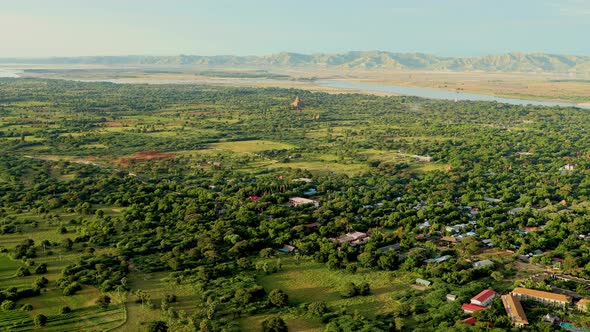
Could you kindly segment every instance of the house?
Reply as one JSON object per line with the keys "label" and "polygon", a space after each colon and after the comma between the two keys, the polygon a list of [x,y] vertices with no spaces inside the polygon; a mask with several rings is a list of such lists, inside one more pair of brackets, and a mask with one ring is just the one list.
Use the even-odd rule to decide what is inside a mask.
{"label": "house", "polygon": [[569,163],[560,168],[561,171],[572,171],[574,170],[576,165],[572,163]]}
{"label": "house", "polygon": [[443,255],[445,256],[442,256],[431,259],[426,260],[427,263],[432,263],[437,264],[446,261],[452,257],[453,256],[447,255]]}
{"label": "house", "polygon": [[313,188],[310,188],[310,189],[306,191],[303,193],[305,196],[309,196],[313,195],[317,193],[317,190]]}
{"label": "house", "polygon": [[312,181],[312,179],[308,178],[295,178],[297,179],[292,180],[296,182],[300,182],[311,183]]}
{"label": "house", "polygon": [[463,319],[462,322],[469,325],[473,326],[475,325],[477,321],[475,317],[468,317],[470,318]]}
{"label": "house", "polygon": [[482,291],[471,299],[471,304],[473,304],[485,307],[491,304],[494,298],[498,297],[498,293],[491,289],[487,289]]}
{"label": "house", "polygon": [[367,242],[370,238],[367,233],[355,231],[356,232],[351,232],[344,235],[342,235],[336,238],[331,239],[331,241],[339,243],[339,244],[348,243],[352,246],[355,246],[363,244]]}
{"label": "house", "polygon": [[457,297],[457,295],[451,294],[447,294],[446,297],[447,301],[456,301]]}
{"label": "house", "polygon": [[487,308],[485,307],[470,303],[466,303],[461,306],[461,307],[464,312],[470,314],[477,311],[485,310]]}
{"label": "house", "polygon": [[481,241],[482,244],[488,247],[492,247],[494,246],[492,242],[492,239],[485,239]]}
{"label": "house", "polygon": [[590,310],[588,310],[590,302],[590,299],[584,298],[582,299],[576,303],[576,306],[579,311],[583,312],[587,312]]}
{"label": "house", "polygon": [[430,228],[431,226],[431,225],[427,219],[424,223],[418,224],[418,228],[421,230],[426,228]]}
{"label": "house", "polygon": [[526,226],[528,227],[524,227],[523,231],[526,233],[534,231],[537,231],[541,229],[540,227],[536,226]]}
{"label": "house", "polygon": [[497,203],[501,202],[501,199],[499,199],[488,197],[484,197],[484,201],[493,203]]}
{"label": "house", "polygon": [[520,211],[524,209],[520,207],[515,208],[511,209],[508,212],[508,214],[515,215],[520,212]]}
{"label": "house", "polygon": [[490,260],[482,260],[473,263],[473,268],[476,269],[482,268],[495,265],[494,264],[494,262]]}
{"label": "house", "polygon": [[259,196],[255,196],[253,195],[254,196],[249,196],[247,199],[247,200],[255,202],[259,200],[260,199]]}
{"label": "house", "polygon": [[572,298],[568,296],[549,292],[518,287],[513,290],[512,294],[516,296],[520,299],[529,299],[540,302],[553,305],[564,307],[568,304],[572,302]]}
{"label": "house", "polygon": [[453,236],[443,236],[445,237],[441,237],[440,240],[442,242],[446,242],[450,244],[457,244],[455,243],[459,242],[457,238]]}
{"label": "house", "polygon": [[278,249],[280,251],[286,253],[292,253],[297,251],[297,249],[296,247],[291,245],[285,244],[282,248]]}
{"label": "house", "polygon": [[294,207],[307,204],[312,204],[316,207],[319,207],[320,203],[318,201],[306,198],[300,197],[293,197],[289,199],[289,203]]}
{"label": "house", "polygon": [[557,324],[555,323],[559,321],[559,318],[556,316],[552,315],[548,313],[543,317],[543,321],[552,324]]}
{"label": "house", "polygon": [[429,156],[420,156],[416,155],[415,157],[417,161],[428,162],[432,162],[433,160],[433,158]]}
{"label": "house", "polygon": [[479,215],[480,209],[478,208],[473,208],[468,211],[468,214],[472,217],[476,216],[478,213]]}
{"label": "house", "polygon": [[558,268],[556,269],[561,269],[562,265],[564,261],[564,259],[556,257],[554,257],[551,259],[553,267]]}
{"label": "house", "polygon": [[501,299],[507,314],[511,319],[514,326],[518,327],[522,327],[528,324],[528,320],[518,297],[509,293],[501,296]]}
{"label": "house", "polygon": [[320,223],[316,222],[312,223],[310,223],[305,225],[306,228],[311,229],[317,229],[320,225]]}
{"label": "house", "polygon": [[432,283],[429,281],[424,279],[418,278],[417,278],[415,282],[417,286],[418,285],[421,286],[430,287]]}
{"label": "house", "polygon": [[397,251],[400,249],[400,245],[399,243],[395,243],[395,244],[390,245],[378,248],[377,251],[382,252],[386,252],[391,250],[396,251]]}

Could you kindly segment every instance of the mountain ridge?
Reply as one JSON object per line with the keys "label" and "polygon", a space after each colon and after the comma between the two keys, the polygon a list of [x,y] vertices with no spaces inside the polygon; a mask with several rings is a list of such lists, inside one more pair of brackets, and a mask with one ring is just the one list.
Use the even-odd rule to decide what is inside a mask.
{"label": "mountain ridge", "polygon": [[585,56],[539,53],[523,53],[517,52],[469,57],[443,57],[422,53],[399,53],[373,50],[375,51],[351,51],[343,53],[320,53],[306,54],[290,52],[282,52],[274,54],[259,56],[216,55],[212,56],[188,55],[157,56],[141,55],[105,56],[52,57],[40,58],[0,58],[0,64],[33,64],[88,65],[139,65],[228,67],[292,67],[337,68],[353,70],[417,70],[462,71],[518,72],[590,73],[590,56]]}

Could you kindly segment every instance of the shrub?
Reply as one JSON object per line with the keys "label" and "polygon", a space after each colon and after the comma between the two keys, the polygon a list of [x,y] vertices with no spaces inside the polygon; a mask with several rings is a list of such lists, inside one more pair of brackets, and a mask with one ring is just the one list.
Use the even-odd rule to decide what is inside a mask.
{"label": "shrub", "polygon": [[6,311],[8,310],[14,310],[16,305],[14,301],[10,300],[4,300],[0,306],[1,309]]}
{"label": "shrub", "polygon": [[283,307],[288,306],[288,295],[281,290],[279,289],[273,289],[269,294],[268,299],[271,305],[279,307]]}
{"label": "shrub", "polygon": [[166,332],[168,331],[168,327],[166,323],[163,321],[153,321],[149,323],[147,331],[150,332]]}
{"label": "shrub", "polygon": [[287,326],[283,319],[279,317],[269,317],[262,322],[262,331],[265,332],[287,332],[288,330]]}
{"label": "shrub", "polygon": [[327,312],[328,310],[326,303],[322,301],[317,301],[319,302],[312,302],[308,307],[308,312],[313,315],[318,316],[320,316]]}
{"label": "shrub", "polygon": [[346,284],[344,288],[341,292],[341,295],[344,297],[353,297],[359,294],[359,290],[357,286],[354,283],[350,282]]}
{"label": "shrub", "polygon": [[69,306],[62,306],[60,309],[60,314],[66,314],[71,313],[72,310],[71,309]]}
{"label": "shrub", "polygon": [[33,306],[30,304],[24,304],[21,308],[22,311],[31,311],[33,310]]}
{"label": "shrub", "polygon": [[42,314],[39,314],[34,317],[33,321],[36,326],[41,327],[46,325],[48,320],[47,316],[46,316]]}
{"label": "shrub", "polygon": [[40,263],[35,269],[35,274],[43,274],[47,273],[47,264],[45,263]]}
{"label": "shrub", "polygon": [[21,277],[30,276],[31,274],[30,270],[28,268],[24,267],[20,267],[17,271],[16,273],[17,277]]}
{"label": "shrub", "polygon": [[107,295],[104,295],[104,294],[100,296],[99,297],[96,301],[96,305],[102,308],[104,308],[108,307],[111,302],[111,298]]}

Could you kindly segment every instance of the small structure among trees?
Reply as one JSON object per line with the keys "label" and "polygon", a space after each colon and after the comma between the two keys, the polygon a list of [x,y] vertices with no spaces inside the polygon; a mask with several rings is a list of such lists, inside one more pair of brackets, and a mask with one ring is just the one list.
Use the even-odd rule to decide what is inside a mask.
{"label": "small structure among trees", "polygon": [[293,107],[299,110],[300,109],[302,109],[305,105],[300,96],[296,96],[295,100],[290,104]]}

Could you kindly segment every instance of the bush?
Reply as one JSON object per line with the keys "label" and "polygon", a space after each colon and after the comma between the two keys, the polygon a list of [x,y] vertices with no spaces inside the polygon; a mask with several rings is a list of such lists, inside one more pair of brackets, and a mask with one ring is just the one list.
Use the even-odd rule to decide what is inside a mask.
{"label": "bush", "polygon": [[16,305],[14,301],[10,300],[4,300],[0,306],[1,309],[6,311],[15,309]]}
{"label": "bush", "polygon": [[358,289],[359,289],[359,295],[365,296],[370,294],[370,287],[368,283],[366,282],[362,282],[364,283],[361,283]]}
{"label": "bush", "polygon": [[168,327],[166,323],[163,321],[153,321],[149,323],[147,331],[150,332],[166,332],[168,331]]}
{"label": "bush", "polygon": [[357,286],[354,283],[350,282],[346,284],[344,288],[341,292],[341,295],[344,297],[353,297],[359,294],[359,290]]}
{"label": "bush", "polygon": [[262,331],[265,332],[287,332],[288,330],[287,326],[283,319],[279,317],[272,317],[265,319],[262,323]]}
{"label": "bush", "polygon": [[41,327],[46,325],[48,320],[47,316],[46,316],[42,314],[39,314],[34,317],[33,321],[36,326]]}
{"label": "bush", "polygon": [[60,309],[60,314],[66,314],[71,313],[72,310],[71,309],[69,306],[62,306]]}
{"label": "bush", "polygon": [[39,264],[35,269],[35,274],[43,274],[47,273],[47,264],[45,263],[41,263],[43,264]]}
{"label": "bush", "polygon": [[105,308],[109,306],[111,302],[111,298],[107,295],[101,295],[96,301],[96,305],[102,308]]}
{"label": "bush", "polygon": [[31,311],[33,310],[33,306],[30,304],[24,304],[21,308],[22,311]]}
{"label": "bush", "polygon": [[281,307],[289,306],[288,305],[288,295],[281,290],[279,289],[273,289],[269,294],[268,299],[270,304],[274,306]]}
{"label": "bush", "polygon": [[328,310],[326,303],[322,301],[317,301],[319,302],[312,302],[308,307],[308,312],[313,315],[318,316],[320,316],[327,312]]}
{"label": "bush", "polygon": [[30,270],[28,268],[24,267],[20,267],[17,271],[16,273],[17,277],[21,277],[30,276],[31,274]]}

